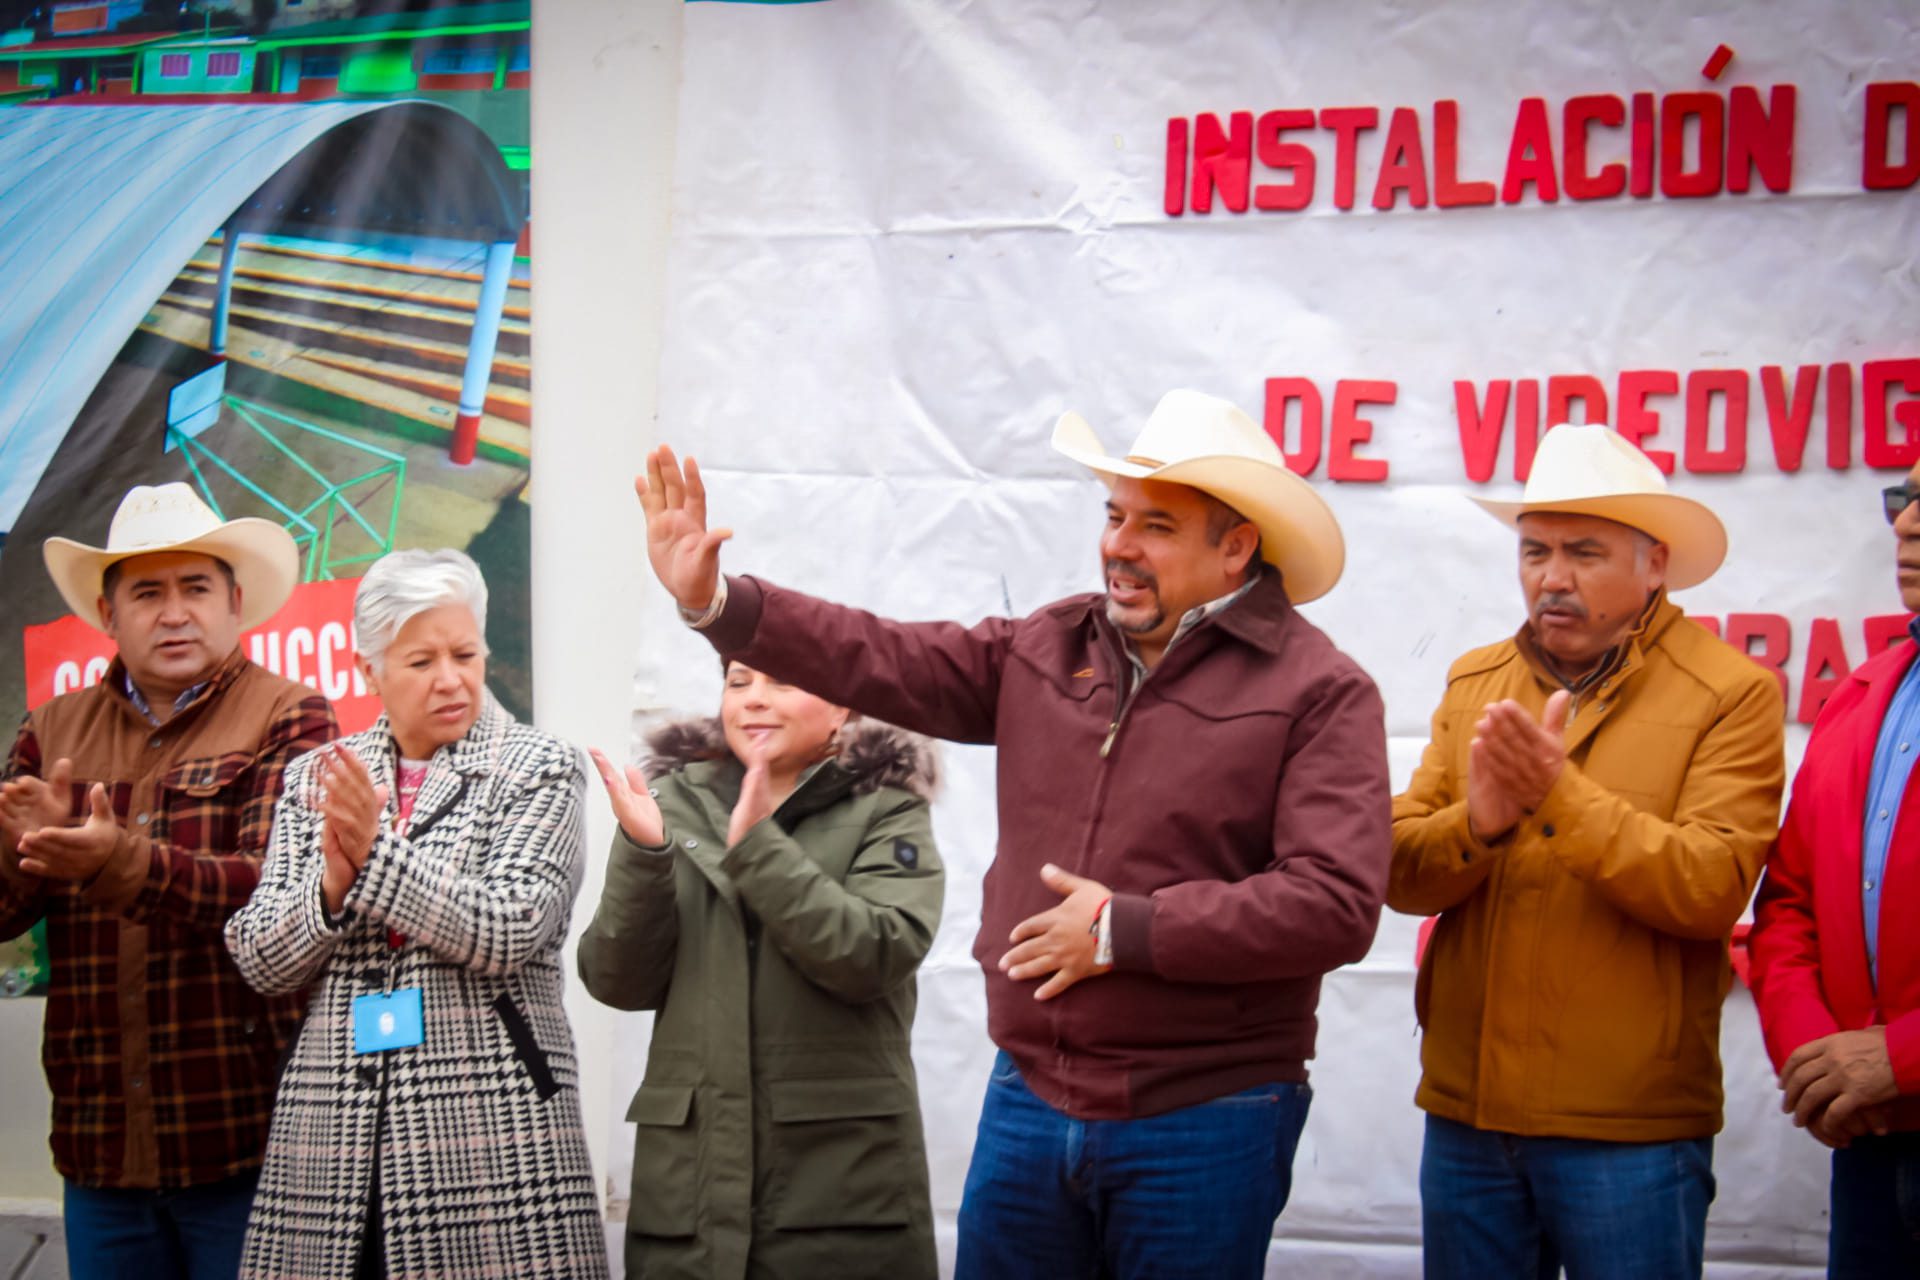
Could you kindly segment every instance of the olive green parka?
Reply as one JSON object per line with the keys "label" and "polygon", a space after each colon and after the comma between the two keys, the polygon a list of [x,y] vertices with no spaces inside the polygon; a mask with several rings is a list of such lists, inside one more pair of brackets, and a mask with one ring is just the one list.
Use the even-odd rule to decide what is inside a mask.
{"label": "olive green parka", "polygon": [[942,905],[944,873],[932,838],[927,799],[935,780],[932,749],[924,740],[875,722],[854,722],[838,755],[809,772],[773,815],[728,849],[725,836],[743,775],[714,720],[673,724],[651,736],[647,773],[664,818],[667,847],[644,849],[616,831],[601,902],[578,947],[579,972],[593,997],[616,1008],[657,1011],[645,1075],[626,1116],[637,1127],[625,1254],[628,1278],[861,1277],[909,1280],[936,1274],[925,1149],[910,1043],[917,968],[932,943]]}

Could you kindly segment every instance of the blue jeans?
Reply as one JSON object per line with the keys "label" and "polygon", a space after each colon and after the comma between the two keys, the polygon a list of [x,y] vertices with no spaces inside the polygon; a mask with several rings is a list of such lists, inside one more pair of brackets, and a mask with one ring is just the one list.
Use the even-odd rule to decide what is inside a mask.
{"label": "blue jeans", "polygon": [[1554,1277],[1563,1264],[1570,1280],[1694,1280],[1702,1274],[1706,1214],[1715,1192],[1711,1138],[1642,1143],[1520,1136],[1476,1129],[1429,1114],[1420,1174],[1423,1224],[1424,1275],[1430,1280],[1483,1280],[1487,1277]]}
{"label": "blue jeans", "polygon": [[1900,1133],[1882,1137],[1868,1136],[1855,1139],[1848,1148],[1833,1152],[1832,1167],[1828,1275],[1833,1280],[1874,1280],[1920,1276],[1920,1134]]}
{"label": "blue jeans", "polygon": [[69,1273],[73,1280],[229,1280],[238,1274],[245,1231],[259,1175],[257,1170],[217,1182],[171,1191],[84,1187],[70,1181],[65,1184],[64,1213]]}
{"label": "blue jeans", "polygon": [[1131,1120],[1081,1121],[1059,1112],[1032,1094],[1005,1052],[1000,1053],[990,1080],[960,1211],[955,1280],[1095,1280],[1189,1277],[1204,1280],[1261,1276],[1275,1220],[1289,1197],[1293,1157],[1312,1093],[1306,1084],[1270,1083],[1160,1115]]}

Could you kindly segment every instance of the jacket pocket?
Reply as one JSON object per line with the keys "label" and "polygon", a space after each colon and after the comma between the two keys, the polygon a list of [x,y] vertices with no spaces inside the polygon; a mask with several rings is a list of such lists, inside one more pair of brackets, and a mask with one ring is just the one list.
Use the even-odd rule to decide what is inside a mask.
{"label": "jacket pocket", "polygon": [[916,1103],[911,1087],[895,1077],[864,1078],[775,1081],[769,1085],[777,1192],[772,1216],[776,1229],[905,1225],[911,1218],[906,1132],[915,1119]]}
{"label": "jacket pocket", "polygon": [[206,798],[216,795],[230,786],[255,763],[256,755],[236,751],[217,756],[182,761],[167,771],[159,785],[164,789],[197,798]]}
{"label": "jacket pocket", "polygon": [[628,1231],[632,1234],[663,1237],[691,1236],[695,1231],[699,1190],[698,1133],[691,1119],[694,1089],[689,1085],[642,1085],[631,1101],[625,1118],[636,1126]]}
{"label": "jacket pocket", "polygon": [[493,1003],[494,1010],[501,1019],[516,1055],[524,1066],[540,1100],[546,1101],[559,1091],[560,1087],[554,1076],[546,1053],[540,1046],[529,1023],[510,995],[503,992]]}

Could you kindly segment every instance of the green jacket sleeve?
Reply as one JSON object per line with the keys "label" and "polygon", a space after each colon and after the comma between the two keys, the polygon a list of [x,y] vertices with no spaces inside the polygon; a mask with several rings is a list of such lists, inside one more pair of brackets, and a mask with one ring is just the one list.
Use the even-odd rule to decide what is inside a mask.
{"label": "green jacket sleeve", "polygon": [[760,920],[764,936],[810,981],[849,1004],[879,998],[909,979],[928,951],[938,924],[944,894],[944,871],[935,848],[927,803],[902,793],[884,792],[843,884],[826,873],[773,820],[761,821],[724,855],[723,866],[744,901]]}
{"label": "green jacket sleeve", "polygon": [[658,850],[640,847],[616,827],[600,903],[577,948],[577,968],[587,990],[597,1001],[627,1011],[661,1008],[672,981],[678,936],[678,920],[675,892],[675,859],[671,845]]}

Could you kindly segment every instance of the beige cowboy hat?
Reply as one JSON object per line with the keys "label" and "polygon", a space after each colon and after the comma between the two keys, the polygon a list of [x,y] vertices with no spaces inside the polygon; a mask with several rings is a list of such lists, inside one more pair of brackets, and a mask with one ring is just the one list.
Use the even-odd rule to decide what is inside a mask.
{"label": "beige cowboy hat", "polygon": [[1552,512],[1600,517],[1638,530],[1669,547],[1666,586],[1673,591],[1697,585],[1713,575],[1725,558],[1728,539],[1720,519],[1702,503],[1670,493],[1663,473],[1639,448],[1608,426],[1560,424],[1549,429],[1540,442],[1520,502],[1471,499],[1505,524],[1517,529],[1520,516],[1532,512]]}
{"label": "beige cowboy hat", "polygon": [[1085,419],[1071,410],[1058,418],[1051,439],[1053,449],[1097,472],[1110,487],[1114,476],[1147,479],[1195,487],[1232,506],[1260,529],[1263,559],[1281,569],[1288,598],[1297,605],[1316,599],[1333,589],[1344,569],[1344,538],[1332,511],[1312,486],[1288,469],[1276,444],[1256,421],[1228,401],[1193,390],[1172,390],[1162,397],[1124,458],[1109,455]]}
{"label": "beige cowboy hat", "polygon": [[74,615],[99,628],[98,604],[104,571],[113,563],[137,556],[167,552],[192,552],[216,557],[229,565],[242,592],[241,627],[250,629],[269,619],[286,601],[298,579],[299,555],[292,536],[281,526],[265,519],[243,518],[223,522],[188,484],[177,482],[154,486],[136,486],[124,497],[114,515],[105,547],[92,547],[67,538],[51,537],[43,545],[43,559],[55,584]]}

